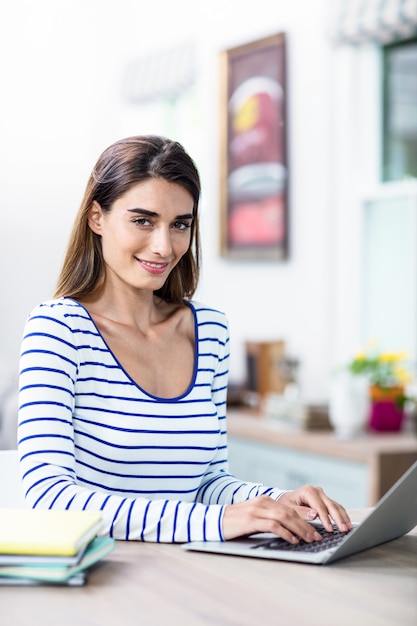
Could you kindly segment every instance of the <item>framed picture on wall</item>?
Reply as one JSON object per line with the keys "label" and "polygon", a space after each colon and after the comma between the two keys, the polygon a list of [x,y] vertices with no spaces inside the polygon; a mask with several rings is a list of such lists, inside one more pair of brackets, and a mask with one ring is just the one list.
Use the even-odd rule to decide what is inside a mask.
{"label": "framed picture on wall", "polygon": [[220,251],[222,256],[239,259],[285,259],[288,254],[288,175],[286,131],[287,127],[286,116],[287,103],[286,88],[286,44],[284,32],[224,51],[220,55],[221,68],[220,207],[221,214]]}

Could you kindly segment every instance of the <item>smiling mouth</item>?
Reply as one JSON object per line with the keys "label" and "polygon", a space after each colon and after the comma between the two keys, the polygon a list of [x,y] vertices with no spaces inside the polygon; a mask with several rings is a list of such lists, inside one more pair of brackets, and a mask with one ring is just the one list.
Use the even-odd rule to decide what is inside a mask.
{"label": "smiling mouth", "polygon": [[142,267],[146,270],[151,273],[157,274],[161,274],[165,272],[165,271],[169,265],[169,263],[167,262],[161,263],[145,261],[145,260],[138,258],[136,259]]}
{"label": "smiling mouth", "polygon": [[169,263],[155,263],[149,262],[139,259],[140,263],[142,263],[142,264],[155,269],[161,269],[165,268],[168,264]]}

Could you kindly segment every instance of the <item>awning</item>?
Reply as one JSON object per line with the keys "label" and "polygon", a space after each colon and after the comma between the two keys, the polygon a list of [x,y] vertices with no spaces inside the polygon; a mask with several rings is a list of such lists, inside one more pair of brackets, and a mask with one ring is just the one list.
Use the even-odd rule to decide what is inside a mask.
{"label": "awning", "polygon": [[357,44],[374,41],[385,44],[401,41],[417,36],[417,0],[328,0],[331,13],[330,35],[332,40],[337,43]]}

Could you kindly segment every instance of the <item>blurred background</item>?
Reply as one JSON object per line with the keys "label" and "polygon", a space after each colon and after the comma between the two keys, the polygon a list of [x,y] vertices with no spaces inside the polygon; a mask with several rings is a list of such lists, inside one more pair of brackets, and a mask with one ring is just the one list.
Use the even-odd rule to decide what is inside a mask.
{"label": "blurred background", "polygon": [[[90,172],[99,154],[113,141],[133,134],[156,133],[181,141],[200,169],[203,187],[201,207],[203,266],[201,283],[196,298],[226,312],[231,326],[231,382],[238,387],[247,377],[246,342],[284,341],[287,354],[297,362],[297,389],[307,403],[327,402],[332,368],[349,360],[370,341],[376,341],[382,350],[405,351],[413,363],[417,352],[417,11],[415,2],[363,2],[359,2],[291,0],[228,1],[154,0],[150,3],[133,0],[4,0],[0,9],[1,108],[0,127],[0,379],[0,410],[15,410],[15,380],[23,325],[30,309],[53,294],[69,232]],[[233,259],[220,255],[221,52],[250,42],[277,33],[286,33],[286,135],[288,152],[289,220],[288,256],[281,260]],[[379,4],[394,7],[389,15],[374,14]]]}

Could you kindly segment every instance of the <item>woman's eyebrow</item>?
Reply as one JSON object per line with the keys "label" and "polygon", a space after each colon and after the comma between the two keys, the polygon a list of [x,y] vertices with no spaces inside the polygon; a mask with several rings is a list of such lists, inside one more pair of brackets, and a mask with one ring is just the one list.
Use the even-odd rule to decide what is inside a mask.
{"label": "woman's eyebrow", "polygon": [[132,209],[127,209],[128,212],[144,215],[151,217],[159,217],[160,215],[156,212],[145,209],[139,208],[130,208]]}
{"label": "woman's eyebrow", "polygon": [[[131,208],[126,211],[150,217],[160,217],[160,214],[156,212],[145,209],[139,208]],[[193,219],[194,217],[192,213],[188,213],[186,214],[178,215],[174,218],[177,219],[183,220],[186,219]]]}

